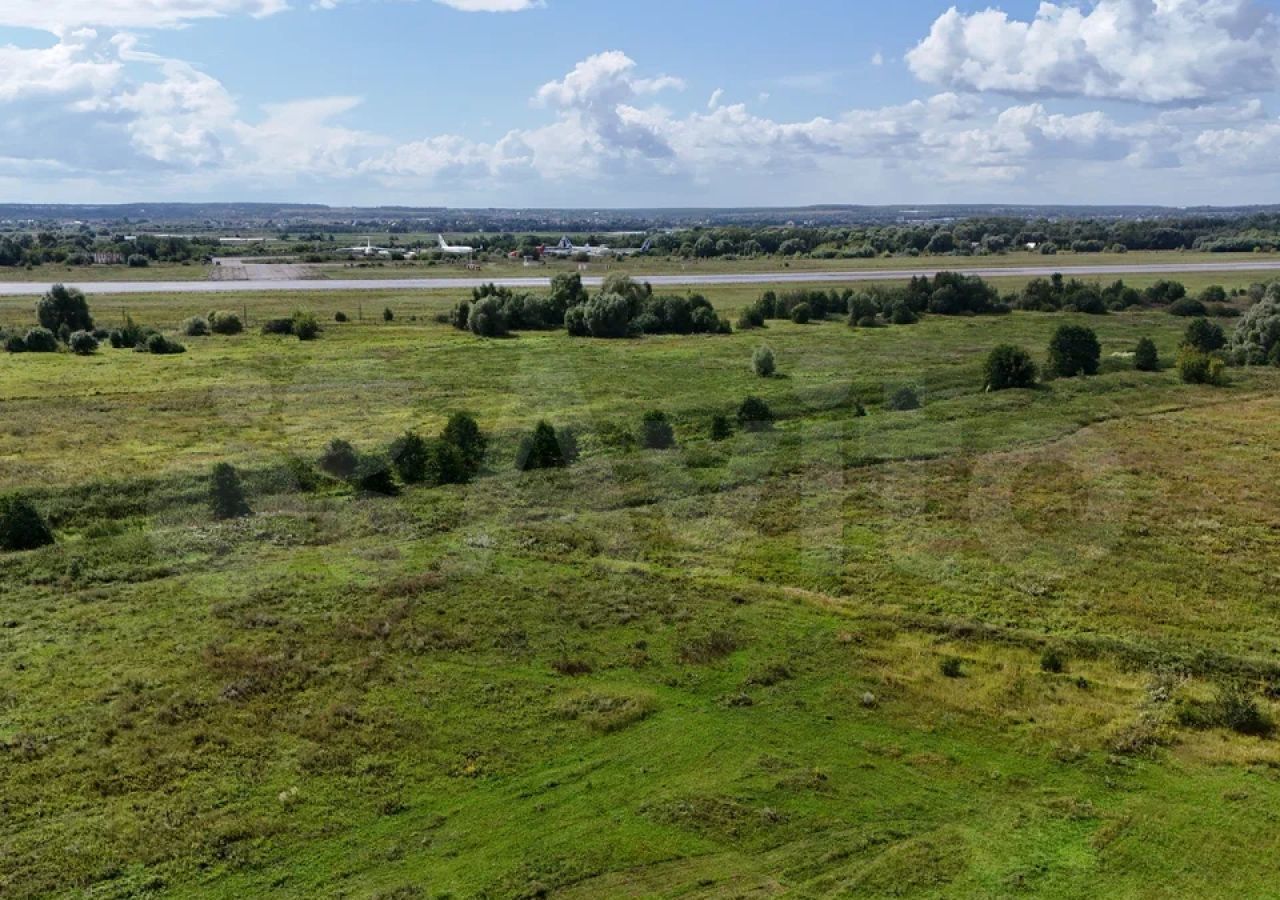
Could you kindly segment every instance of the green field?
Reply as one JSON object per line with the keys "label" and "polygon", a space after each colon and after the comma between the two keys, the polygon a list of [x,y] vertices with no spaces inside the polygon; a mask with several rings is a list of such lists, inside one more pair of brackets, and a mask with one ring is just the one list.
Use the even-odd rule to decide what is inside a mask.
{"label": "green field", "polygon": [[[216,304],[261,319],[306,307],[327,323],[315,343],[256,334],[186,339],[187,354],[0,355],[0,491],[25,490],[57,527],[58,545],[0,559],[0,896],[430,897],[1064,897],[1274,896],[1280,872],[1280,740],[1194,724],[1226,684],[1240,684],[1266,714],[1280,715],[1280,482],[1280,369],[1232,369],[1227,387],[1184,386],[1174,371],[1134,372],[1127,354],[1146,335],[1171,362],[1186,321],[1157,311],[922,319],[919,325],[857,330],[835,321],[713,336],[594,341],[551,331],[486,341],[435,322],[457,293],[90,298],[101,324],[132,316],[165,329]],[[375,451],[409,428],[432,434],[457,410],[472,411],[492,439],[484,472],[473,484],[364,497],[335,482],[305,493],[278,474],[287,455],[312,459],[335,436]],[[1091,325],[1102,342],[1103,373],[1023,391],[982,392],[982,358],[997,343],[1025,345],[1042,362],[1050,334],[1064,321]],[[584,456],[563,472],[517,473],[516,443],[540,418],[577,430]],[[219,460],[241,468],[256,515],[214,523],[204,501],[208,471]],[[774,431],[711,442],[707,426],[751,393],[766,399],[780,418]],[[634,449],[627,437],[655,407],[673,417],[679,446],[666,452]],[[758,379],[748,363],[761,342],[776,350],[780,376]],[[923,409],[890,413],[883,399],[903,384],[917,388]],[[705,291],[731,318],[759,288]],[[0,325],[31,321],[30,300],[0,299]],[[1207,280],[1234,288],[1256,279],[1236,274]]]}

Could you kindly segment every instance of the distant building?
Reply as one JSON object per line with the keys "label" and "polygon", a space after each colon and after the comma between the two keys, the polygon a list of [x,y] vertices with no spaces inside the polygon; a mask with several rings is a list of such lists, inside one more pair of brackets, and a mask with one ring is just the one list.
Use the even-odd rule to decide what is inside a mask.
{"label": "distant building", "polygon": [[119,253],[108,251],[97,251],[93,253],[93,262],[97,265],[117,265],[124,263],[124,257]]}

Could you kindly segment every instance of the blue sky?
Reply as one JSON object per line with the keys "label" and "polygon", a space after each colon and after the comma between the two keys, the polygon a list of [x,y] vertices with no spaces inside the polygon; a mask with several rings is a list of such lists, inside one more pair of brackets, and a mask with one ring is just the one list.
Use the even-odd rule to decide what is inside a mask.
{"label": "blue sky", "polygon": [[1078,2],[880,3],[519,0],[46,0],[0,7],[0,199],[11,201],[260,200],[472,206],[750,205],[837,202],[1150,202],[1174,204],[1275,202],[1280,184],[1280,0],[1082,0]]}

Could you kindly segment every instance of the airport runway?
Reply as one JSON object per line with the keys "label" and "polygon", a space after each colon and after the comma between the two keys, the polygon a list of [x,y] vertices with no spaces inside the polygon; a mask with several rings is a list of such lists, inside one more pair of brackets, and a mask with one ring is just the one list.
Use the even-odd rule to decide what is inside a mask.
{"label": "airport runway", "polygon": [[[693,287],[722,285],[855,283],[859,282],[903,280],[947,270],[988,278],[1011,277],[1048,277],[1058,272],[1070,277],[1211,273],[1280,272],[1280,260],[1260,260],[1256,262],[1126,264],[1073,266],[1069,265],[911,268],[907,269],[871,269],[840,271],[793,271],[746,273],[634,275],[656,287]],[[456,277],[392,279],[264,279],[155,282],[69,282],[90,295],[160,294],[202,294],[286,292],[446,290],[468,290],[491,282],[503,287],[535,289],[548,287],[549,276],[496,278]],[[39,296],[47,290],[50,282],[0,282],[0,296]],[[604,278],[598,275],[583,277],[584,285],[597,288]]]}

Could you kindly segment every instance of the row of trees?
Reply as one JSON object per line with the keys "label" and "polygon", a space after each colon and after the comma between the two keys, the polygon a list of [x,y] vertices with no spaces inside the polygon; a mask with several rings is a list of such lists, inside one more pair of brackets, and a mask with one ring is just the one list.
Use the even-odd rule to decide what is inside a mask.
{"label": "row of trees", "polygon": [[81,232],[67,234],[45,231],[34,233],[17,233],[0,237],[0,267],[31,267],[48,264],[91,265],[96,253],[108,253],[128,266],[140,267],[155,262],[183,263],[202,260],[214,254],[219,246],[217,238],[199,239],[138,235],[129,240],[122,234],[104,236]]}
{"label": "row of trees", "polygon": [[648,282],[637,282],[625,275],[615,274],[606,279],[598,295],[590,296],[583,286],[579,274],[560,274],[553,279],[549,295],[544,296],[517,292],[490,284],[474,289],[470,300],[459,302],[448,317],[454,327],[485,337],[501,337],[513,330],[547,330],[564,327],[571,335],[616,338],[640,334],[673,334],[724,333],[730,330],[728,323],[717,316],[710,302],[701,295],[655,295]]}

